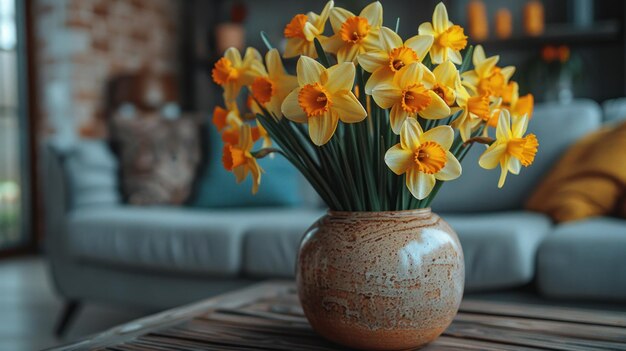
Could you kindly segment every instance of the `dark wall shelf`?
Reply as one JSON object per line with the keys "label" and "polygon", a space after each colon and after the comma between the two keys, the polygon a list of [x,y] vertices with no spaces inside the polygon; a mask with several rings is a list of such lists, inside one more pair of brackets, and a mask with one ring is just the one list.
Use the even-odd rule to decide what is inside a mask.
{"label": "dark wall shelf", "polygon": [[553,44],[582,45],[588,46],[601,45],[605,45],[612,42],[617,44],[622,38],[622,30],[620,21],[610,20],[598,22],[588,27],[577,27],[571,24],[547,24],[543,35],[535,36],[536,37],[523,35],[514,36],[507,39],[488,39],[482,42],[474,43],[483,45],[493,50],[500,50],[513,49],[517,50],[536,47]]}

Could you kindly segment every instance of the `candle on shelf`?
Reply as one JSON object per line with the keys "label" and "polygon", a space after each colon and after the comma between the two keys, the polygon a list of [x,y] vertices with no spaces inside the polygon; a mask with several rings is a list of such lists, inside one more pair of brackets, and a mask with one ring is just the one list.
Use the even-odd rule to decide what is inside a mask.
{"label": "candle on shelf", "polygon": [[489,33],[487,13],[485,5],[483,1],[479,0],[473,0],[469,2],[467,7],[468,23],[468,27],[470,35],[473,39],[479,42],[487,39]]}
{"label": "candle on shelf", "polygon": [[526,33],[531,36],[538,36],[542,34],[544,30],[544,6],[540,1],[536,0],[531,0],[526,3],[524,7],[523,16],[524,29]]}
{"label": "candle on shelf", "polygon": [[495,31],[498,38],[502,39],[506,39],[511,37],[513,28],[512,21],[512,16],[511,11],[505,8],[501,8],[496,12],[495,21]]}

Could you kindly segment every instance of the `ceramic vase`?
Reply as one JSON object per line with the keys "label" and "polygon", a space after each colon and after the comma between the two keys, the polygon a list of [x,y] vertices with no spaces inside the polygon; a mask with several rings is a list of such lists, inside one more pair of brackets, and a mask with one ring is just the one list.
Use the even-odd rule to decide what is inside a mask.
{"label": "ceramic vase", "polygon": [[436,339],[451,323],[458,310],[462,298],[464,283],[464,263],[462,249],[457,236],[449,225],[429,209],[385,212],[330,212],[312,225],[303,238],[299,253],[297,271],[298,294],[305,314],[314,330],[322,336],[341,345],[364,350],[401,350],[421,347]]}

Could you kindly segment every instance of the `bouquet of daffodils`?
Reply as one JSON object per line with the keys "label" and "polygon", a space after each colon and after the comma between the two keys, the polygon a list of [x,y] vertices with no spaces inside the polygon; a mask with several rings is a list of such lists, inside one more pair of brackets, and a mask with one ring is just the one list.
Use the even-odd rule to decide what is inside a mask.
{"label": "bouquet of daffodils", "polygon": [[[274,153],[281,154],[302,173],[332,210],[347,211],[379,211],[402,210],[428,207],[444,182],[456,179],[462,175],[461,162],[474,143],[486,148],[478,163],[485,169],[501,168],[500,188],[508,173],[518,174],[522,166],[529,166],[534,159],[539,143],[533,134],[524,135],[533,109],[533,95],[519,96],[518,84],[510,79],[515,67],[497,67],[499,56],[487,57],[481,46],[468,47],[463,28],[450,22],[443,2],[436,5],[431,22],[421,23],[414,37],[404,40],[398,35],[399,18],[393,30],[383,25],[383,10],[380,2],[371,3],[357,15],[329,1],[320,13],[297,14],[285,27],[284,34],[287,42],[283,58],[299,57],[295,76],[286,72],[279,53],[261,32],[268,51],[264,60],[256,49],[248,47],[243,58],[237,49],[230,48],[212,69],[212,79],[224,89],[225,108],[216,106],[213,118],[225,144],[222,158],[225,169],[233,172],[238,183],[250,175],[253,179],[253,193],[258,190],[263,171],[256,160]],[[236,104],[241,93],[247,94],[245,111]],[[330,36],[325,34],[328,19],[333,32]]]}

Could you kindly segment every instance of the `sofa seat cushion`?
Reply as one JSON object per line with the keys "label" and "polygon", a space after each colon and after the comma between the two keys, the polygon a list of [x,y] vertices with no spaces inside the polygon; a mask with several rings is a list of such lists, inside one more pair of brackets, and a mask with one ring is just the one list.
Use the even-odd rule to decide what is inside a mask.
{"label": "sofa seat cushion", "polygon": [[[527,212],[510,212],[470,215],[458,215],[448,214],[443,216],[451,225],[458,234],[464,251],[466,268],[466,289],[470,291],[485,290],[523,285],[533,280],[535,269],[535,256],[538,245],[551,228],[550,221],[544,215]],[[307,221],[295,220],[291,221],[283,220],[280,224],[265,223],[247,232],[244,239],[244,271],[246,275],[261,278],[275,277],[294,278],[298,247],[303,234],[317,217],[313,216]]]}
{"label": "sofa seat cushion", "polygon": [[326,213],[322,210],[316,210],[304,215],[283,218],[280,222],[266,222],[247,231],[244,240],[244,272],[247,276],[259,278],[295,278],[295,266],[301,240],[307,230],[314,222]]}
{"label": "sofa seat cushion", "polygon": [[602,217],[559,225],[554,232],[549,235],[541,245],[538,252],[538,265],[537,269],[539,290],[546,295],[552,297],[626,300],[626,220],[622,219]]}
{"label": "sofa seat cushion", "polygon": [[520,211],[514,212],[491,213],[468,215],[443,214],[442,216],[458,234],[464,252],[466,271],[465,287],[466,291],[479,291],[520,286],[529,283],[534,278],[536,254],[538,247],[543,239],[551,229],[551,223],[547,217],[541,214]]}
{"label": "sofa seat cushion", "polygon": [[[319,210],[290,209],[203,210],[178,207],[154,207],[121,206],[112,208],[88,209],[72,212],[68,220],[68,244],[71,256],[87,262],[113,264],[125,267],[208,275],[215,277],[232,277],[241,275],[243,258],[242,251],[244,238],[247,232],[263,226],[280,228],[283,223],[300,223],[305,227],[319,216]],[[303,232],[299,227],[292,235],[297,236]]]}

